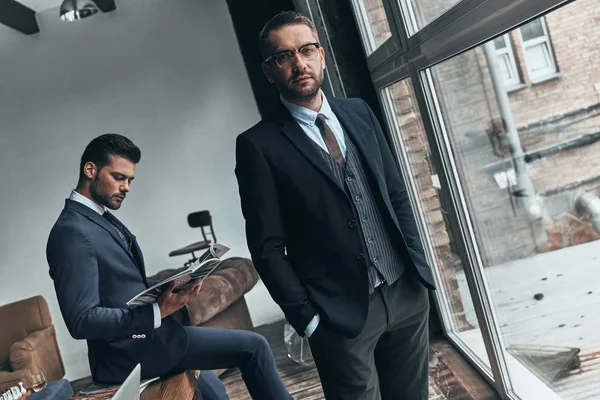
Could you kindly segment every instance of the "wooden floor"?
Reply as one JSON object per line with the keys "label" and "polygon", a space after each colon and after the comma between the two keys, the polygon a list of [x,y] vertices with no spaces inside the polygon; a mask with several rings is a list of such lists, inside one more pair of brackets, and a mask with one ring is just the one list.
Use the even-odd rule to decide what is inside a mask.
{"label": "wooden floor", "polygon": [[[498,399],[487,383],[459,356],[449,343],[443,340],[436,340],[431,342],[430,351],[430,400],[463,400],[474,399],[479,400]],[[307,367],[297,365],[287,358],[287,354],[283,340],[283,321],[259,327],[256,330],[267,338],[274,354],[279,371],[286,386],[295,400],[315,400],[324,399],[318,375],[314,363],[310,362]],[[231,400],[251,400],[238,370],[230,370],[221,376]]]}

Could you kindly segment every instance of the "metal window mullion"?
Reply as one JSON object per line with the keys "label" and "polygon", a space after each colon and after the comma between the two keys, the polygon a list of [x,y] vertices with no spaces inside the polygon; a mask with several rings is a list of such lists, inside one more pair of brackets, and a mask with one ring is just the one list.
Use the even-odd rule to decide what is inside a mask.
{"label": "metal window mullion", "polygon": [[399,0],[382,0],[385,9],[389,16],[393,21],[393,26],[391,25],[389,26],[393,27],[392,36],[397,38],[400,48],[405,52],[408,46],[409,34],[409,29],[403,16],[403,10]]}
{"label": "metal window mullion", "polygon": [[324,20],[322,11],[318,2],[314,0],[294,0],[294,3],[298,10],[310,16],[311,20],[315,23],[321,43],[327,54],[326,61],[327,68],[325,70],[325,74],[327,79],[323,88],[326,94],[338,97],[346,97],[346,92],[340,73],[328,30]]}
{"label": "metal window mullion", "polygon": [[[380,65],[395,57],[399,54],[403,53],[406,46],[406,35],[403,31],[403,25],[398,23],[398,15],[396,10],[388,0],[382,0],[382,3],[390,31],[391,36],[377,48],[372,51],[367,57],[367,61],[370,72],[375,69]],[[358,18],[356,6],[352,6],[356,17],[354,18]],[[353,0],[352,3],[360,3],[360,0]]]}
{"label": "metal window mullion", "polygon": [[[409,43],[409,47],[414,47],[426,41],[439,34],[458,21],[468,16],[473,11],[490,0],[462,0],[457,2],[437,17],[431,21],[427,22],[424,21],[426,24],[415,32],[410,38]],[[493,0],[497,2],[502,0]],[[396,0],[400,2],[404,0]]]}
{"label": "metal window mullion", "polygon": [[378,90],[391,84],[397,81],[399,76],[403,76],[408,74],[408,64],[404,55],[405,54],[399,54],[395,57],[388,60],[383,64],[379,65],[378,67],[371,71],[371,78],[376,89]]}
{"label": "metal window mullion", "polygon": [[[432,271],[436,278],[437,283],[442,281],[437,264],[434,247],[427,228],[428,222],[425,217],[425,214],[420,203],[418,186],[413,175],[403,138],[395,114],[398,110],[393,107],[391,97],[388,90],[389,87],[406,79],[410,79],[410,76],[401,76],[400,73],[398,79],[393,83],[378,90],[382,107],[386,118],[386,122],[391,136],[391,142],[394,155],[399,166],[400,173],[407,188],[407,192],[414,212],[418,230],[426,252],[425,256],[429,264],[433,269]],[[442,329],[446,335],[456,330],[453,319],[451,310],[448,302],[441,299],[445,294],[445,286],[439,285],[435,294],[436,304],[440,313],[440,317],[442,321]]]}
{"label": "metal window mullion", "polygon": [[[463,267],[490,364],[494,378],[496,388],[503,398],[507,398],[512,389],[510,378],[504,354],[504,346],[495,311],[491,303],[490,292],[483,275],[483,266],[464,194],[460,184],[460,180],[448,138],[441,117],[440,110],[431,80],[431,71],[425,71],[426,80],[422,79],[421,73],[413,64],[409,64],[415,94],[421,113],[422,120],[430,147],[430,153],[443,188],[445,187],[451,199],[452,209],[447,211],[457,241],[460,245],[460,255],[463,259]],[[431,94],[429,101],[427,93]]]}
{"label": "metal window mullion", "polygon": [[374,51],[375,49],[375,40],[372,31],[368,25],[368,13],[362,1],[360,0],[351,0],[351,4],[358,27],[361,34],[363,44],[365,52],[368,58]]}

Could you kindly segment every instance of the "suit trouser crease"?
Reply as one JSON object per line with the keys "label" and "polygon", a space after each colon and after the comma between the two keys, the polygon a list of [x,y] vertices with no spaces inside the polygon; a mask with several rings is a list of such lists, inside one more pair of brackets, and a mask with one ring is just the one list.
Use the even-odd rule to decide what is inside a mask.
{"label": "suit trouser crease", "polygon": [[197,327],[185,327],[189,339],[188,348],[186,353],[175,369],[176,371],[191,370],[216,369],[238,367],[241,371],[243,379],[252,398],[263,400],[281,400],[290,398],[277,370],[274,359],[267,341],[263,336],[253,332],[240,330],[231,330]]}
{"label": "suit trouser crease", "polygon": [[410,273],[406,273],[390,287],[385,285],[379,288],[370,296],[367,320],[362,331],[356,338],[350,339],[329,331],[326,326],[319,326],[310,339],[310,344],[325,394],[327,400],[428,400],[428,322],[429,304],[427,291]]}

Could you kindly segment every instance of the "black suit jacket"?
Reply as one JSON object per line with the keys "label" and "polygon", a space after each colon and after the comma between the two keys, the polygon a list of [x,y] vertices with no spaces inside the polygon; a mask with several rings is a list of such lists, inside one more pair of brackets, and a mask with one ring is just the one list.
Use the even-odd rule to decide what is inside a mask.
{"label": "black suit jacket", "polygon": [[71,200],[66,200],[66,205],[51,231],[47,246],[47,258],[62,314],[70,333],[75,339],[87,339],[89,363],[94,381],[108,383],[122,383],[137,363],[141,363],[143,379],[163,375],[175,367],[187,349],[188,339],[185,331],[180,324],[170,317],[164,318],[160,328],[154,330],[154,318],[152,306],[127,307],[126,302],[140,292],[148,287],[142,253],[133,236],[132,252],[128,250],[113,225],[101,215],[82,204]]}
{"label": "black suit jacket", "polygon": [[[335,181],[332,173],[309,138],[282,105],[275,117],[264,120],[237,137],[236,169],[249,249],[256,268],[274,300],[280,305],[288,320],[300,335],[304,335],[304,329],[317,312],[321,315],[321,323],[349,337],[357,336],[365,324],[368,306],[368,285],[366,249],[363,242],[352,203],[345,192]],[[342,99],[328,98],[331,107],[362,156],[375,198],[393,242],[397,244],[397,251],[409,270],[414,271],[422,283],[430,289],[434,288],[433,276],[425,258],[408,195],[380,126],[370,108],[361,99]]]}

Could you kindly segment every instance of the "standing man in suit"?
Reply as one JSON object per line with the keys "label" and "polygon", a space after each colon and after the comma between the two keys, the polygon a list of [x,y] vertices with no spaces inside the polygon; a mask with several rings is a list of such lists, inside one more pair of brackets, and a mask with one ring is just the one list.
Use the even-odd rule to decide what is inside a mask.
{"label": "standing man in suit", "polygon": [[[172,284],[153,305],[130,307],[125,303],[148,286],[142,254],[135,237],[109,210],[119,210],[129,191],[141,154],[140,149],[124,136],[108,133],[91,141],[82,155],[78,186],[72,192],[50,234],[47,247],[47,258],[62,314],[70,333],[74,339],[87,339],[89,363],[94,381],[105,383],[122,383],[137,363],[141,364],[143,379],[189,370],[205,370],[238,367],[253,399],[262,400],[281,400],[290,398],[279,376],[269,345],[264,337],[253,332],[182,326],[174,316],[201,289],[201,283],[197,282],[174,294]],[[202,371],[199,386],[206,398],[223,400],[228,398],[223,385],[210,371]]]}
{"label": "standing man in suit", "polygon": [[434,289],[434,279],[425,258],[409,198],[381,128],[370,108],[363,100],[327,98],[321,90],[325,66],[325,53],[319,43],[315,27],[308,18],[296,12],[282,12],[266,23],[260,35],[264,74],[280,90],[281,109],[237,137],[236,168],[249,248],[256,268],[274,300],[280,305],[290,323],[301,336],[307,335],[327,399],[360,400],[426,400],[428,396],[428,289]]}

